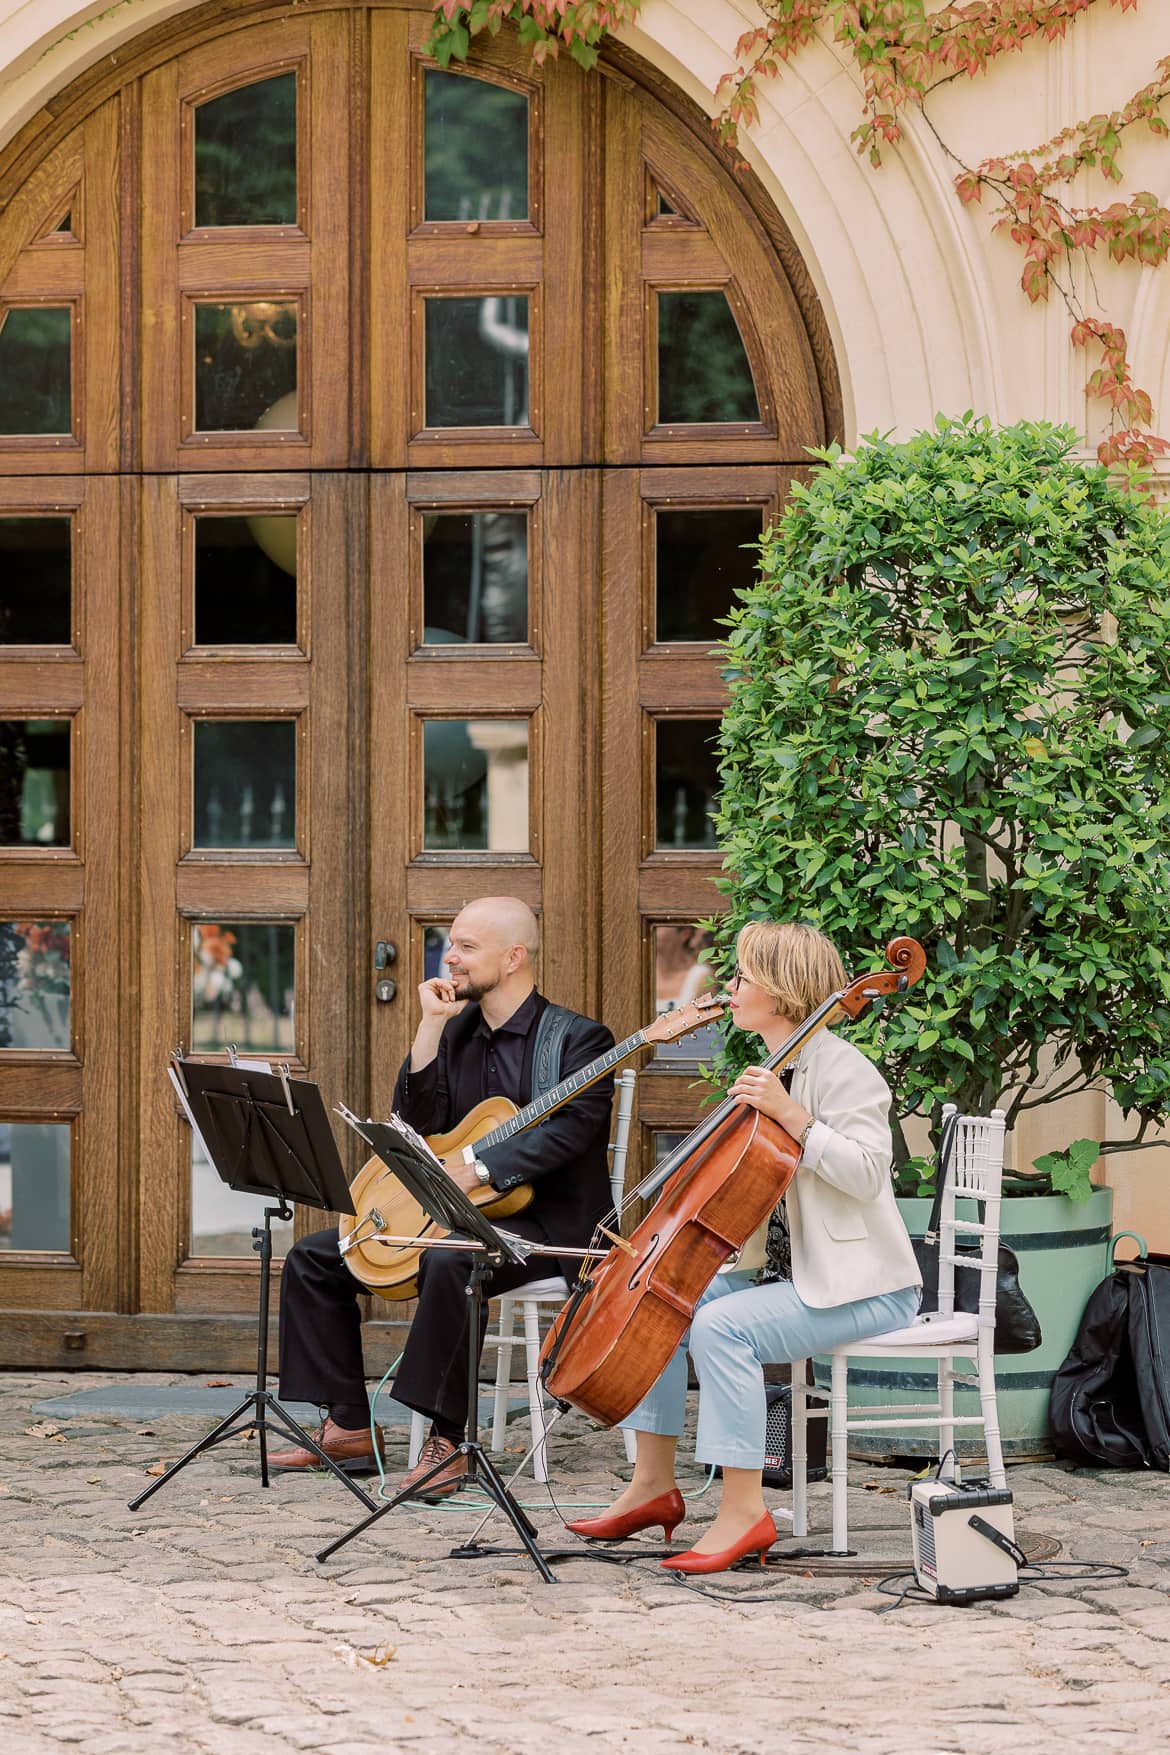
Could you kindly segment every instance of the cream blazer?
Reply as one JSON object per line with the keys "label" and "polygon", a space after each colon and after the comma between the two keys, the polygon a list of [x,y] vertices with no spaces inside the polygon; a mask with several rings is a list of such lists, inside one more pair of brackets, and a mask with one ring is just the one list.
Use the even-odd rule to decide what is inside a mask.
{"label": "cream blazer", "polygon": [[[892,1144],[888,1115],[892,1096],[878,1069],[851,1043],[823,1029],[805,1044],[794,1067],[791,1094],[814,1118],[796,1174],[785,1196],[790,1230],[793,1284],[802,1301],[812,1307],[827,1308],[921,1284],[921,1274],[895,1198],[891,1174]],[[748,1241],[736,1265],[738,1271],[759,1269],[764,1260],[765,1224]]]}

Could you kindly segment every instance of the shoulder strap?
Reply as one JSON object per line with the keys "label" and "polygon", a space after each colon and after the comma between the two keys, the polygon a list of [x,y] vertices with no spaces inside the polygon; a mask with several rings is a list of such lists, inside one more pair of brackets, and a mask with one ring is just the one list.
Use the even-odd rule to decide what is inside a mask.
{"label": "shoulder strap", "polygon": [[531,1101],[553,1089],[561,1080],[560,1069],[564,1042],[576,1014],[565,1008],[549,1003],[544,1009],[538,1021],[534,1045],[532,1069]]}

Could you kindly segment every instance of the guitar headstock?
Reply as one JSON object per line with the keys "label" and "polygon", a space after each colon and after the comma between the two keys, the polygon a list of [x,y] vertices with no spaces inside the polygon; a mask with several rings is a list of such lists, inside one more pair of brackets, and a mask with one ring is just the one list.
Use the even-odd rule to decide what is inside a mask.
{"label": "guitar headstock", "polygon": [[660,1043],[671,1042],[705,1026],[711,1025],[722,1016],[726,1008],[725,1001],[712,989],[683,1005],[661,1014],[643,1030],[643,1034],[647,1042]]}
{"label": "guitar headstock", "polygon": [[849,1018],[855,1018],[876,998],[905,991],[920,979],[926,968],[926,955],[921,945],[910,937],[899,937],[889,943],[885,954],[892,969],[858,977],[839,995],[837,1003]]}

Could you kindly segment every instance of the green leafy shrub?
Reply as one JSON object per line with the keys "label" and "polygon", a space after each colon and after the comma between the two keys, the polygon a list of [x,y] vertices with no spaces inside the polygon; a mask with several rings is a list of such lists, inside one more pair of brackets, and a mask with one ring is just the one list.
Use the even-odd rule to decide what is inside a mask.
{"label": "green leafy shrub", "polygon": [[[1170,520],[1073,455],[1073,431],[1029,422],[1001,430],[969,415],[899,444],[872,435],[848,458],[833,446],[760,544],[761,574],[730,620],[731,701],[722,724],[716,831],[725,850],[729,914],[716,923],[715,960],[727,968],[736,931],[751,917],[799,918],[821,926],[842,948],[852,972],[880,966],[887,939],[904,932],[924,943],[929,971],[905,999],[851,1028],[851,1036],[884,1067],[900,1114],[937,1114],[946,1099],[973,1113],[1004,1106],[1010,1127],[1022,1111],[1095,1086],[1109,1089],[1132,1124],[1128,1138],[1099,1142],[1100,1151],[1132,1149],[1170,1116]],[[743,1059],[747,1045],[730,1037],[721,1076]],[[896,1127],[898,1162],[910,1164],[900,1126]]]}

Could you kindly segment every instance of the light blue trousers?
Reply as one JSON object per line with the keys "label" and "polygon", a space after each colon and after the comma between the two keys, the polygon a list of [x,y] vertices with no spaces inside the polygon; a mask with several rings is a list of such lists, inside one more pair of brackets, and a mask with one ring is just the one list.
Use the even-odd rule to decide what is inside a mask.
{"label": "light blue trousers", "polygon": [[696,1458],[701,1464],[762,1470],[765,1455],[766,1403],[763,1366],[801,1360],[848,1342],[864,1340],[912,1322],[920,1303],[920,1288],[912,1287],[829,1308],[813,1308],[802,1302],[790,1280],[753,1286],[751,1273],[718,1274],[697,1304],[692,1325],[653,1388],[622,1424],[625,1429],[675,1436],[682,1435],[687,1384],[686,1352],[691,1354],[700,1386]]}

